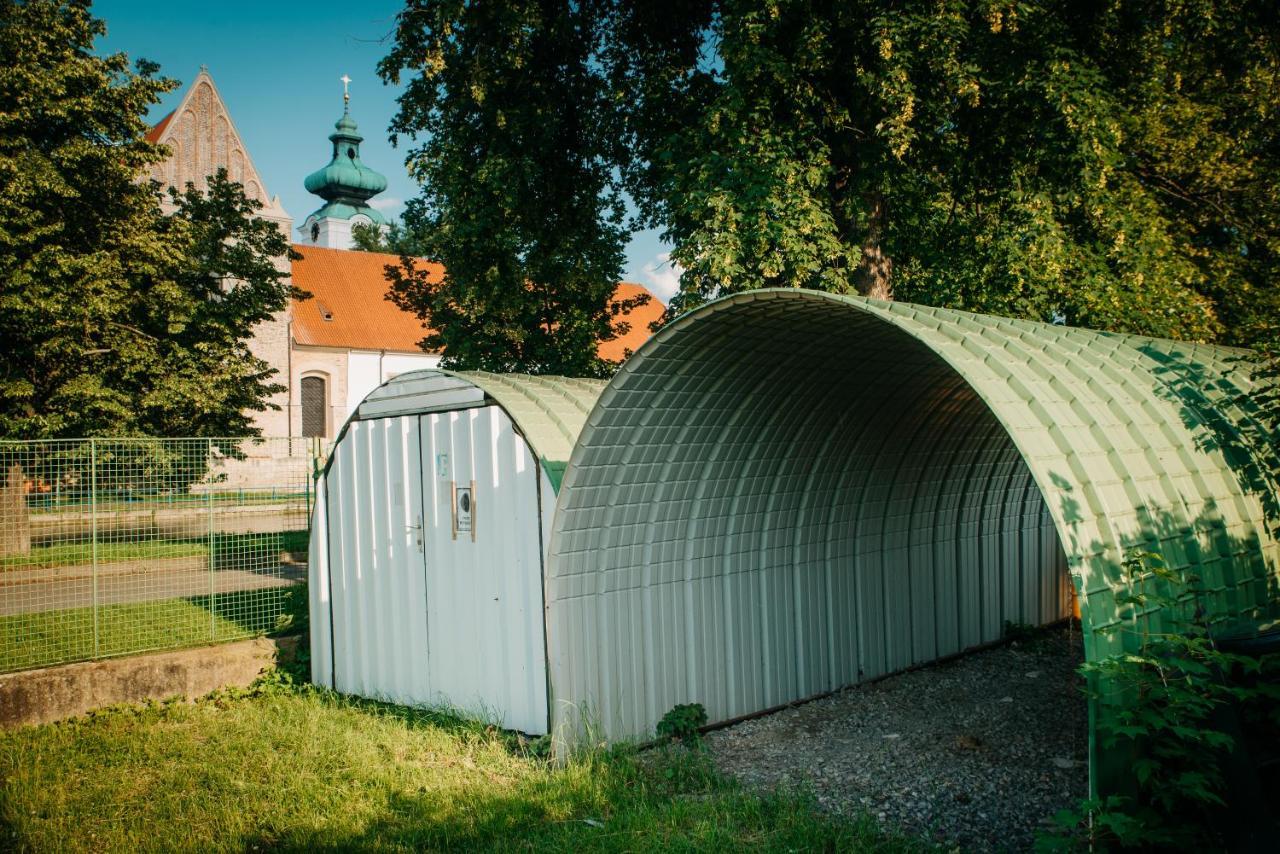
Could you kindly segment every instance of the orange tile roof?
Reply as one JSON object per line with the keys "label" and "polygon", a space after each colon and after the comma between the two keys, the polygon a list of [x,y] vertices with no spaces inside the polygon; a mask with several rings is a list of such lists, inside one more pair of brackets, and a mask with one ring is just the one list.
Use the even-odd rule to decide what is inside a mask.
{"label": "orange tile roof", "polygon": [[615,299],[628,299],[645,293],[650,296],[648,303],[632,310],[629,314],[616,318],[629,325],[629,330],[624,336],[599,344],[599,355],[606,360],[620,361],[626,357],[628,351],[635,352],[650,336],[650,324],[659,319],[665,311],[665,307],[654,295],[641,285],[627,282],[620,282],[615,293]]}
{"label": "orange tile roof", "polygon": [[[293,262],[292,274],[294,286],[313,294],[308,298],[293,304],[293,337],[297,344],[352,349],[421,353],[418,343],[427,333],[417,317],[401,309],[385,298],[388,290],[384,267],[399,264],[399,256],[388,254],[295,245],[294,249],[303,257]],[[443,274],[442,266],[423,261],[433,278]]]}
{"label": "orange tile roof", "polygon": [[[292,263],[293,284],[313,296],[293,303],[293,337],[296,344],[351,349],[417,353],[422,352],[417,343],[428,333],[416,316],[399,308],[385,298],[388,290],[384,267],[399,264],[399,256],[388,254],[294,245],[301,258]],[[599,352],[604,359],[620,361],[627,351],[635,351],[650,335],[649,324],[661,316],[665,307],[651,294],[650,302],[623,318],[631,327],[625,336],[600,344]],[[624,299],[648,292],[641,284],[619,283],[616,298]],[[422,261],[433,278],[442,276],[445,269],[439,264]]]}
{"label": "orange tile roof", "polygon": [[160,139],[163,133],[174,114],[172,110],[145,134],[145,141],[152,143],[157,143]]}

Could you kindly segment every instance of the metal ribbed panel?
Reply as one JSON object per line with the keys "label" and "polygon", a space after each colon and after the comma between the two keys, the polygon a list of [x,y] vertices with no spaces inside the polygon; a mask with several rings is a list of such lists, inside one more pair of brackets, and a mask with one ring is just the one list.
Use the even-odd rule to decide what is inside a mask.
{"label": "metal ribbed panel", "polygon": [[[542,563],[560,475],[579,431],[604,381],[424,370],[402,374],[368,395],[341,434],[320,481],[329,499],[317,507],[313,538],[313,670],[316,681],[345,692],[409,703],[445,704],[495,719],[505,726],[536,734],[548,731]],[[474,488],[476,535],[453,533],[453,490]]]}
{"label": "metal ribbed panel", "polygon": [[422,503],[418,416],[404,416],[353,423],[333,453],[333,459],[325,477],[329,588],[331,596],[332,678],[326,680],[338,691],[406,703],[425,703],[435,701],[428,658],[426,578],[418,531],[422,517]]}
{"label": "metal ribbed panel", "polygon": [[[763,291],[729,297],[686,316],[663,330],[619,371],[590,416],[568,469],[552,536],[548,589],[555,724],[573,728],[582,712],[609,737],[645,735],[676,702],[702,702],[713,720],[724,720],[906,667],[998,638],[1005,620],[1042,624],[1069,612],[1068,564],[1083,591],[1086,651],[1093,658],[1117,648],[1123,636],[1095,631],[1120,619],[1113,596],[1123,552],[1140,544],[1214,579],[1221,602],[1238,612],[1268,606],[1265,581],[1276,576],[1276,546],[1262,505],[1275,506],[1274,479],[1238,429],[1247,417],[1210,408],[1249,386],[1231,367],[1232,351],[801,291]],[[1219,448],[1229,442],[1235,470]]]}
{"label": "metal ribbed panel", "polygon": [[[541,735],[548,730],[538,487],[538,469],[523,438],[514,431],[511,419],[497,405],[422,415],[422,435],[429,654],[433,700],[493,719],[504,727]],[[464,532],[452,536],[452,484],[466,487],[474,482],[476,537]],[[437,468],[444,454],[449,458],[448,471]]]}
{"label": "metal ribbed panel", "polygon": [[373,391],[358,408],[355,420],[387,417],[391,415],[443,411],[481,405],[486,396],[500,405],[516,424],[542,465],[550,471],[552,488],[559,488],[560,474],[567,463],[585,420],[606,384],[604,380],[528,375],[433,369],[408,372],[392,379]]}
{"label": "metal ribbed panel", "polygon": [[541,460],[567,463],[583,425],[606,383],[602,380],[467,371],[454,374],[482,389],[511,415]]}
{"label": "metal ribbed panel", "polygon": [[309,628],[310,635],[311,679],[313,684],[333,688],[333,658],[330,592],[328,520],[326,478],[322,474],[315,482],[315,496],[309,541],[308,566]]}

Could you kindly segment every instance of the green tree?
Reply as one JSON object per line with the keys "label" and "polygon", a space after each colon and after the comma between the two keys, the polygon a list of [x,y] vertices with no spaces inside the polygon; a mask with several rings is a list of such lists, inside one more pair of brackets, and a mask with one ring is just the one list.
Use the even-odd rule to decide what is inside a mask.
{"label": "green tree", "polygon": [[[385,253],[416,257],[421,257],[428,251],[426,246],[415,236],[415,232],[401,222],[391,222],[384,231],[381,227],[371,224],[355,224],[352,229],[353,250],[361,251]],[[411,204],[418,200],[410,200]]]}
{"label": "green tree", "polygon": [[269,409],[268,397],[286,389],[273,379],[276,370],[253,354],[249,346],[255,327],[286,309],[291,296],[306,296],[288,284],[289,268],[280,261],[296,259],[287,237],[276,224],[256,216],[262,204],[245,196],[241,184],[230,181],[221,169],[202,191],[188,185],[183,192],[169,191],[177,210],[162,219],[158,238],[171,252],[155,277],[143,271],[137,282],[142,294],[133,307],[138,328],[151,334],[150,345],[137,351],[154,369],[155,377],[121,376],[120,388],[130,389],[136,403],[137,427],[151,434],[189,436],[230,436],[257,435],[251,413]]}
{"label": "green tree", "polygon": [[378,69],[387,82],[407,81],[391,131],[418,141],[406,161],[424,194],[404,217],[414,252],[442,263],[446,271],[441,281],[406,260],[390,270],[392,298],[403,308],[417,313],[431,329],[424,344],[442,350],[446,366],[597,376],[610,368],[597,355],[598,343],[625,331],[623,315],[642,300],[614,299],[623,259],[623,207],[615,179],[608,90],[595,57],[604,18],[593,4],[563,0],[500,0],[476,4],[459,0],[412,0],[398,18],[393,48]]}
{"label": "green tree", "polygon": [[1170,337],[1248,343],[1265,318],[1277,316],[1277,259],[1280,255],[1280,17],[1267,0],[1112,0],[1083,2],[732,0],[612,5],[603,54],[623,123],[619,136],[628,186],[648,224],[664,228],[684,273],[674,312],[716,295],[765,286],[803,286]]}
{"label": "green tree", "polygon": [[289,253],[287,239],[273,226],[252,216],[258,206],[221,175],[211,181],[207,195],[190,190],[171,196],[175,211],[165,216],[157,187],[144,179],[145,169],[165,157],[164,148],[145,142],[147,109],[177,84],[156,76],[157,66],[142,61],[131,71],[126,55],[94,56],[92,42],[106,30],[83,2],[0,2],[0,437],[49,438],[94,435],[233,435],[254,432],[247,412],[266,408],[268,396],[281,387],[268,382],[269,368],[247,351],[252,325],[285,308],[290,291],[274,260]]}

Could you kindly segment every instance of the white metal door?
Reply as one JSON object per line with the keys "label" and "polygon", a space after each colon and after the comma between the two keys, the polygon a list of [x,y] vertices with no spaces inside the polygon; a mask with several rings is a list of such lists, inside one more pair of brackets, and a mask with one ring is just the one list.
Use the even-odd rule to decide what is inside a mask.
{"label": "white metal door", "polygon": [[421,435],[424,484],[427,611],[429,662],[435,701],[494,720],[502,726],[538,735],[547,732],[546,680],[537,467],[528,447],[501,407],[488,406],[422,415]]}
{"label": "white metal door", "polygon": [[433,701],[427,653],[428,644],[422,522],[422,481],[418,416],[407,416],[352,422],[343,441],[338,444],[326,481],[329,583],[332,592],[333,684],[338,691],[411,704]]}

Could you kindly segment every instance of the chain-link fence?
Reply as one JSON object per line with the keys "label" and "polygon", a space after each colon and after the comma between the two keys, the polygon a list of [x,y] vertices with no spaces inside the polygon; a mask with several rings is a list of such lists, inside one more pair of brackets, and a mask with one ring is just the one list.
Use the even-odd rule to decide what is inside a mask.
{"label": "chain-link fence", "polygon": [[20,442],[0,440],[0,672],[241,638],[280,629],[305,615],[306,552],[311,502],[311,474],[321,448],[313,439],[94,439]]}

